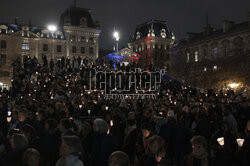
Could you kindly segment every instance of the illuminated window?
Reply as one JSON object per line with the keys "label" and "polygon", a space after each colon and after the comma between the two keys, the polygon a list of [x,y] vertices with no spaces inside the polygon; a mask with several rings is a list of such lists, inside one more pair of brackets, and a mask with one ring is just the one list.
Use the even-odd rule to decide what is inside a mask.
{"label": "illuminated window", "polygon": [[217,58],[218,49],[217,48],[213,48],[212,51],[212,56],[214,59]]}
{"label": "illuminated window", "polygon": [[195,51],[195,62],[198,62],[198,51]]}
{"label": "illuminated window", "polygon": [[188,64],[190,61],[190,53],[187,53],[186,58]]}
{"label": "illuminated window", "polygon": [[23,43],[22,46],[22,50],[29,50],[29,44],[27,43]]}
{"label": "illuminated window", "polygon": [[24,30],[23,33],[23,37],[28,37],[28,31]]}
{"label": "illuminated window", "polygon": [[204,72],[208,71],[207,70],[207,67],[204,67]]}

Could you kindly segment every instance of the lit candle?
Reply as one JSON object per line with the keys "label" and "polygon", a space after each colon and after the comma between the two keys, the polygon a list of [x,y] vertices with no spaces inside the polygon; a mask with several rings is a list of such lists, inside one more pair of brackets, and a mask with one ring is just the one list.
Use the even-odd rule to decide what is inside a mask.
{"label": "lit candle", "polygon": [[10,123],[12,118],[11,117],[7,117],[7,122]]}
{"label": "lit candle", "polygon": [[105,106],[105,109],[108,110],[110,108],[107,106]]}
{"label": "lit candle", "polygon": [[241,147],[242,147],[244,143],[244,139],[238,138],[237,141],[238,146]]}
{"label": "lit candle", "polygon": [[113,126],[113,120],[110,120],[110,126]]}
{"label": "lit candle", "polygon": [[221,145],[219,146],[224,146],[224,137],[221,137],[217,139],[217,142]]}

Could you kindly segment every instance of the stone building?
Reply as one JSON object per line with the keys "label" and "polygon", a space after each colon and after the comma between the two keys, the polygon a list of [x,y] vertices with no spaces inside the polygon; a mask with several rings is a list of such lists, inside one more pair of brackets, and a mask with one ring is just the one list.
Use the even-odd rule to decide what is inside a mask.
{"label": "stone building", "polygon": [[207,88],[228,89],[233,82],[239,88],[245,88],[245,91],[250,84],[250,15],[248,15],[248,21],[237,24],[231,21],[222,21],[222,28],[217,30],[214,29],[208,24],[201,33],[187,33],[187,37],[179,42],[172,50],[174,77],[178,78],[184,82],[193,86],[198,87],[203,89]]}
{"label": "stone building", "polygon": [[151,20],[149,21],[137,26],[134,34],[131,38],[128,44],[129,48],[133,50],[135,52],[141,55],[141,58],[140,58],[138,63],[142,66],[150,66],[151,64],[157,67],[162,68],[169,70],[171,65],[170,49],[171,49],[174,43],[175,38],[173,34],[169,29],[166,22],[165,21]]}
{"label": "stone building", "polygon": [[100,31],[97,22],[94,22],[91,16],[90,9],[79,8],[74,6],[69,8],[62,13],[60,20],[60,24],[56,30],[50,30],[46,27],[40,27],[28,25],[10,24],[0,23],[0,80],[0,84],[5,86],[10,85],[10,81],[12,74],[12,68],[11,64],[18,58],[21,60],[25,56],[36,57],[41,63],[43,55],[47,57],[48,61],[51,59],[58,60],[63,56],[66,58],[80,57],[83,59],[88,59],[89,61],[93,61],[98,58],[99,40]]}

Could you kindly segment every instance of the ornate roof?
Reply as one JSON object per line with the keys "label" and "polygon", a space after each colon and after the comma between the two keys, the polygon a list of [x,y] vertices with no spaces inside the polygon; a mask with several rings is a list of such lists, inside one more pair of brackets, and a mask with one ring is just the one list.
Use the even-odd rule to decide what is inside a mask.
{"label": "ornate roof", "polygon": [[173,36],[169,29],[166,21],[153,20],[153,19],[137,26],[134,34],[131,39],[133,41],[134,41],[141,38],[149,37],[149,36],[153,37],[170,38],[170,40]]}
{"label": "ornate roof", "polygon": [[90,28],[96,28],[96,26],[94,22],[90,13],[92,11],[89,9],[77,7],[71,7],[69,8],[61,14],[60,23],[61,27],[62,26],[66,24],[69,24],[73,26],[79,26],[82,24],[82,20],[83,18],[86,22],[86,26]]}

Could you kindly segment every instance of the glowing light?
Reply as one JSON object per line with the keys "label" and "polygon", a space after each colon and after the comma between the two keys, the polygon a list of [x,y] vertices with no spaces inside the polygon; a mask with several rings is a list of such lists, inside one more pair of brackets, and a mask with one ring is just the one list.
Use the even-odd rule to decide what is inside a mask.
{"label": "glowing light", "polygon": [[117,40],[115,41],[119,41],[120,37],[119,33],[116,31],[113,33],[113,37]]}
{"label": "glowing light", "polygon": [[233,89],[238,87],[239,85],[239,83],[231,83],[230,82],[229,87]]}
{"label": "glowing light", "polygon": [[221,145],[219,146],[224,146],[224,137],[221,137],[217,139],[217,142]]}
{"label": "glowing light", "polygon": [[241,147],[242,147],[244,143],[244,139],[238,138],[237,141],[238,146]]}
{"label": "glowing light", "polygon": [[53,32],[57,31],[57,27],[54,25],[49,25],[48,28],[49,31]]}
{"label": "glowing light", "polygon": [[7,117],[7,122],[10,123],[12,118],[13,117]]}

